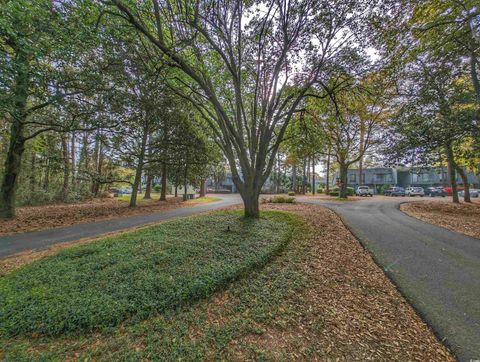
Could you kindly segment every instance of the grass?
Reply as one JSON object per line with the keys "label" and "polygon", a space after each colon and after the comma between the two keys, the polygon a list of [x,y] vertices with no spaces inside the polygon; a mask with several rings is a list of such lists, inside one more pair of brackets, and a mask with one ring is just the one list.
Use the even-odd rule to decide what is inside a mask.
{"label": "grass", "polygon": [[[160,197],[160,193],[156,192],[152,192],[151,195],[151,199],[144,199],[144,193],[140,194],[137,195],[137,202],[148,202],[152,200],[158,200]],[[115,197],[115,200],[130,202],[131,196],[130,194],[126,194],[128,195],[124,195],[117,197]]]}
{"label": "grass", "polygon": [[198,197],[200,198],[191,199],[193,200],[188,200],[187,203],[195,204],[202,203],[206,203],[220,201],[221,199],[222,198],[212,197]]}
{"label": "grass", "polygon": [[[7,339],[14,336],[41,336],[78,335],[91,331],[107,331],[124,321],[134,324],[160,313],[169,313],[196,300],[206,297],[253,268],[263,265],[289,241],[297,221],[293,215],[280,212],[263,212],[260,219],[243,219],[239,212],[230,211],[170,221],[123,235],[106,238],[90,244],[64,250],[55,255],[38,261],[17,270],[0,279],[0,336]],[[5,347],[0,344],[0,351]]]}

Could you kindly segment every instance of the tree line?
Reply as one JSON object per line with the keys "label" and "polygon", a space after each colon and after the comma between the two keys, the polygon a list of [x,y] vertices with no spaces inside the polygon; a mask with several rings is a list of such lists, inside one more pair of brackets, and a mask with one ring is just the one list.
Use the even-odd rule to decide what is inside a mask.
{"label": "tree line", "polygon": [[354,164],[361,175],[365,157],[381,152],[389,163],[431,164],[445,161],[462,176],[463,166],[478,168],[478,123],[480,91],[478,76],[478,10],[473,1],[314,0],[278,1],[207,0],[203,1],[163,0],[92,0],[48,1],[7,0],[0,6],[0,133],[1,161],[0,218],[14,217],[16,204],[34,201],[37,194],[66,201],[100,193],[115,182],[129,182],[134,190],[130,205],[135,207],[137,191],[144,178],[149,189],[153,179],[161,177],[162,200],[166,192],[166,182],[202,185],[206,176],[219,174],[219,166],[225,159],[244,204],[245,216],[259,217],[259,193],[272,171],[279,185],[282,181],[281,163],[292,167],[292,188],[298,188],[296,173],[315,175],[311,167],[324,160],[328,173],[338,168],[340,197],[346,197],[347,171]]}

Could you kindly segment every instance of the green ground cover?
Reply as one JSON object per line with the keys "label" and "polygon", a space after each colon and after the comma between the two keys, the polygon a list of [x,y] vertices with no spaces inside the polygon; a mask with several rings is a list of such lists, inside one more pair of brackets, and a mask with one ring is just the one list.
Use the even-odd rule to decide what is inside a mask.
{"label": "green ground cover", "polygon": [[[15,357],[15,351],[23,345],[19,341],[32,335],[41,338],[52,336],[88,338],[86,332],[111,333],[122,322],[143,329],[144,320],[160,314],[169,315],[178,309],[210,295],[217,290],[250,271],[263,265],[290,240],[294,229],[299,222],[295,215],[279,212],[263,212],[260,220],[244,219],[239,212],[230,211],[174,220],[136,231],[103,239],[92,243],[64,250],[55,255],[38,261],[17,270],[0,279],[0,350],[9,350]],[[155,324],[165,318],[157,318]]]}

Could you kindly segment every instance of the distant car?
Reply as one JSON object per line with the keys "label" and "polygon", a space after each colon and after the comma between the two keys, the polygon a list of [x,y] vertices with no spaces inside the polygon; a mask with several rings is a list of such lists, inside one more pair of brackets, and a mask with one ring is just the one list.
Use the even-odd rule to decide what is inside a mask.
{"label": "distant car", "polygon": [[358,186],[355,192],[356,195],[359,196],[368,196],[373,197],[373,193],[374,193],[373,189],[367,186]]}
{"label": "distant car", "polygon": [[[444,187],[443,190],[446,194],[448,196],[452,196],[453,192],[453,188],[451,186],[449,187]],[[457,188],[458,192],[465,190],[463,189],[465,188],[460,186],[458,187]]]}
{"label": "distant car", "polygon": [[423,188],[421,187],[409,187],[405,189],[405,192],[406,196],[415,197],[413,196],[418,196],[422,197],[425,196],[425,193]]}
{"label": "distant car", "polygon": [[[470,197],[473,198],[478,198],[480,193],[480,190],[476,189],[470,189]],[[464,197],[464,195],[465,191],[463,190],[458,193],[458,194],[460,197]]]}
{"label": "distant car", "polygon": [[427,196],[433,197],[440,196],[438,197],[443,197],[447,196],[447,193],[441,188],[443,187],[429,187],[424,190],[424,194]]}
{"label": "distant car", "polygon": [[405,196],[405,189],[401,187],[392,187],[388,189],[387,189],[384,194],[386,196]]}

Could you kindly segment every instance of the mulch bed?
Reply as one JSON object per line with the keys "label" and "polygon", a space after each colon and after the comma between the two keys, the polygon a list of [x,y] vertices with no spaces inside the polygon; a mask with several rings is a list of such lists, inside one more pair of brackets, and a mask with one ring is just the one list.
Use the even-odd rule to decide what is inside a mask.
{"label": "mulch bed", "polygon": [[432,224],[436,225],[474,237],[480,238],[480,203],[476,201],[470,204],[466,203],[455,204],[451,202],[422,201],[420,202],[410,202],[401,205],[400,209],[404,212],[411,216]]}
{"label": "mulch bed", "polygon": [[[315,339],[321,353],[320,359],[373,360],[454,360],[450,353],[437,339],[430,328],[426,325],[373,260],[371,256],[343,224],[337,215],[332,211],[322,207],[298,204],[294,205],[269,206],[269,208],[289,210],[303,217],[316,231],[309,236],[310,247],[302,265],[303,273],[308,276],[308,287],[292,301],[299,312],[298,319],[291,321],[291,332],[297,335],[294,341],[303,340],[305,349]],[[271,331],[270,335],[282,343],[289,344],[293,336],[275,336],[275,331]],[[258,341],[258,343],[279,343],[267,338]],[[312,327],[319,324],[323,327],[318,329]]]}
{"label": "mulch bed", "polygon": [[0,235],[6,235],[23,232],[35,231],[76,224],[91,222],[125,216],[144,214],[192,205],[182,203],[182,198],[178,197],[176,198],[168,198],[167,201],[147,200],[138,203],[137,207],[133,208],[128,208],[129,202],[108,198],[103,198],[93,199],[85,202],[66,204],[54,204],[41,206],[21,207],[17,209],[17,216],[11,220],[0,220]]}

